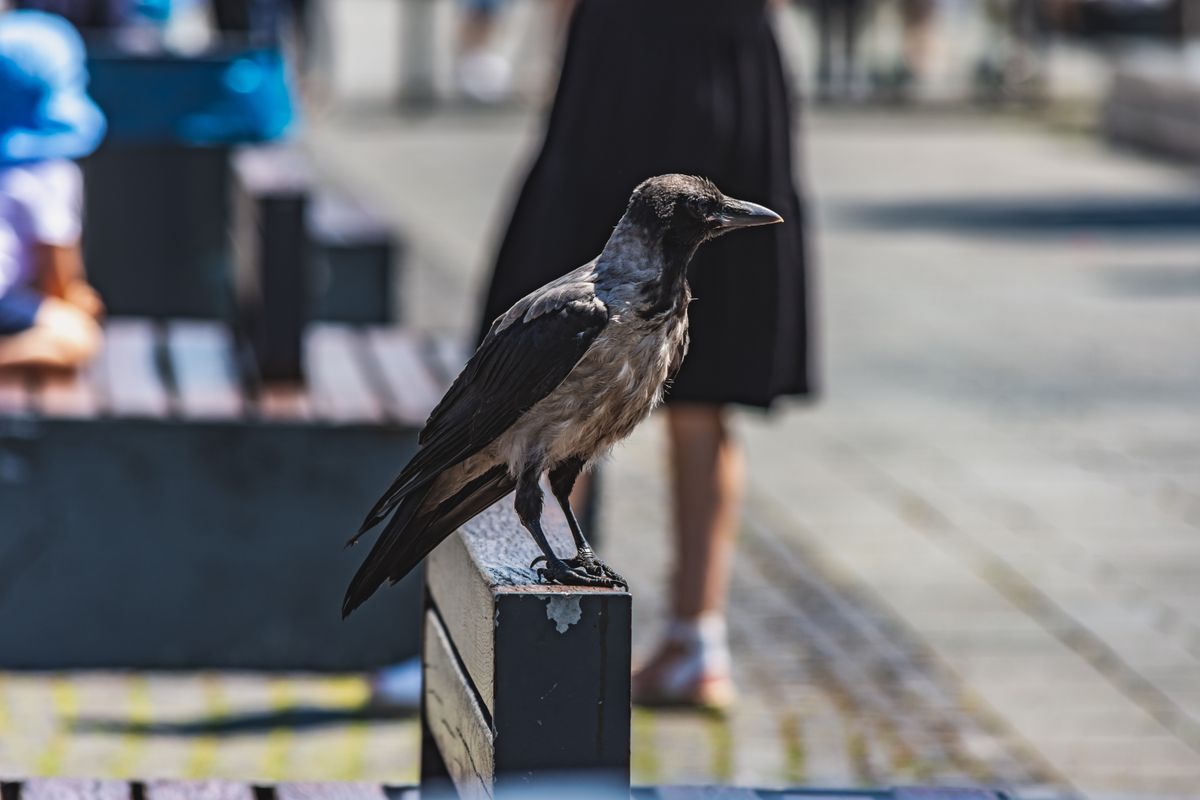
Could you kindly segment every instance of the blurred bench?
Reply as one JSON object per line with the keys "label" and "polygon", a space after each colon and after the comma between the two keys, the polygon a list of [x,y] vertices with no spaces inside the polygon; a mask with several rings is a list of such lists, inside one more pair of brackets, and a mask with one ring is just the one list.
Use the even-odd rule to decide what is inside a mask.
{"label": "blurred bench", "polygon": [[[540,553],[506,501],[502,501],[460,529],[430,555],[427,566],[424,624],[421,783],[423,797],[446,795],[468,797],[554,796],[567,779],[586,798],[627,798],[629,794],[630,728],[631,596],[622,590],[545,585],[527,565]],[[571,553],[574,545],[563,521],[547,512],[545,531],[558,552]]]}
{"label": "blurred bench", "polygon": [[315,179],[307,157],[293,146],[243,148],[233,161],[233,194],[235,208],[231,225],[235,267],[234,288],[237,328],[245,345],[251,371],[268,380],[302,380],[304,365],[300,356],[301,341],[310,319],[319,318],[365,323],[392,320],[392,266],[397,246],[391,230],[376,216],[348,197],[332,193],[314,194]]}
{"label": "blurred bench", "polygon": [[104,351],[79,375],[0,372],[0,508],[4,508],[4,536],[0,537],[1,630],[0,667],[268,667],[348,669],[389,662],[417,651],[419,580],[383,594],[346,624],[339,619],[340,597],[359,559],[339,556],[342,535],[348,536],[381,489],[415,449],[417,432],[461,361],[454,346],[392,329],[359,329],[330,324],[315,324],[303,339],[304,384],[243,381],[228,328],[216,322],[119,319],[108,322]]}
{"label": "blurred bench", "polygon": [[[138,35],[89,33],[90,92],[109,117],[109,132],[103,147],[83,161],[85,218],[84,253],[91,277],[114,315],[232,318],[233,298],[230,289],[233,266],[229,239],[234,155],[239,148],[280,139],[291,120],[290,100],[280,78],[279,53],[255,37],[225,34],[199,52],[181,53],[167,47],[153,31],[138,31]],[[391,298],[399,236],[368,205],[306,172],[308,182],[302,189],[314,208],[303,235],[311,241],[314,257],[307,265],[313,319],[382,324],[394,320]],[[232,77],[259,76],[254,102],[229,88]]]}
{"label": "blurred bench", "polygon": [[[84,253],[90,278],[102,293],[112,315],[232,318],[235,297],[230,287],[238,265],[228,237],[236,222],[229,198],[237,187],[246,188],[234,166],[239,157],[227,147],[147,144],[108,144],[84,161],[86,222]],[[307,161],[294,151],[304,182],[294,187],[305,207],[298,236],[312,256],[289,266],[304,284],[306,315],[319,320],[379,325],[399,320],[394,298],[403,251],[402,240],[395,228],[360,198],[314,177]]]}

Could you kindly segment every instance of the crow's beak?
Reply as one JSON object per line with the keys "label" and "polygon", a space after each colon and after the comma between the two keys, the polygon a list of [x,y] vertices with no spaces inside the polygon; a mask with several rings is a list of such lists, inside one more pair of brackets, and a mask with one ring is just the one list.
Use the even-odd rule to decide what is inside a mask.
{"label": "crow's beak", "polygon": [[715,231],[721,233],[737,228],[765,225],[783,222],[783,218],[779,214],[764,206],[745,201],[727,199],[720,210],[712,219]]}

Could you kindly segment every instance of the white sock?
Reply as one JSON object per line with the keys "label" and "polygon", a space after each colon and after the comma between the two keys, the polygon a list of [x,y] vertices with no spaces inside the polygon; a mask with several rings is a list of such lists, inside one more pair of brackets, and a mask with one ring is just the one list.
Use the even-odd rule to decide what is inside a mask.
{"label": "white sock", "polygon": [[726,619],[721,611],[708,611],[693,619],[672,619],[667,625],[666,640],[683,646],[688,654],[689,661],[695,662],[695,670],[708,675],[728,675],[730,671],[730,653],[728,643]]}

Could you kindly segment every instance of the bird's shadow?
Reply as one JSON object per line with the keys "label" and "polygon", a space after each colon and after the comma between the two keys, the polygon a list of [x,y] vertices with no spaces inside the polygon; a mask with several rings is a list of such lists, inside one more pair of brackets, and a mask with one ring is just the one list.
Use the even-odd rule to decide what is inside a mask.
{"label": "bird's shadow", "polygon": [[232,736],[262,733],[282,728],[306,730],[358,722],[378,722],[414,718],[417,710],[407,711],[385,710],[370,706],[351,708],[325,708],[300,706],[282,710],[256,713],[232,714],[171,721],[159,721],[143,722],[111,717],[82,717],[75,720],[72,727],[78,733],[130,734],[187,737],[210,736]]}

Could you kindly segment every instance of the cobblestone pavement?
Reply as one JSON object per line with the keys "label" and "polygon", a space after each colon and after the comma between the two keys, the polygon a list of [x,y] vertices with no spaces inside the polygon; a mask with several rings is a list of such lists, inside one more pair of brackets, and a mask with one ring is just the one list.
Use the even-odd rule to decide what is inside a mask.
{"label": "cobblestone pavement", "polygon": [[[846,113],[811,118],[805,158],[815,192],[826,391],[819,404],[738,419],[749,454],[750,492],[734,578],[732,609],[735,669],[745,697],[731,718],[637,712],[634,719],[634,770],[637,781],[839,785],[902,782],[1001,782],[1032,796],[1200,797],[1200,535],[1199,361],[1189,351],[1200,332],[1200,207],[1191,177],[1006,119]],[[414,779],[416,736],[411,722],[374,720],[356,713],[365,690],[357,676],[247,675],[6,674],[0,677],[0,773]],[[410,231],[416,251],[405,301],[413,324],[444,329],[467,326],[490,234],[533,128],[525,117],[457,114],[412,121],[318,119],[310,136],[328,170],[374,194]],[[661,427],[652,421],[616,452],[606,473],[605,548],[633,584],[637,653],[647,652],[662,618],[658,583],[667,571]]]}

